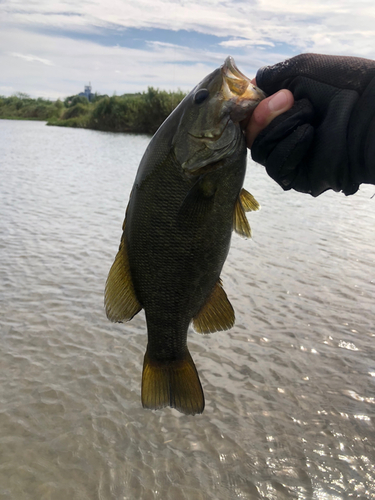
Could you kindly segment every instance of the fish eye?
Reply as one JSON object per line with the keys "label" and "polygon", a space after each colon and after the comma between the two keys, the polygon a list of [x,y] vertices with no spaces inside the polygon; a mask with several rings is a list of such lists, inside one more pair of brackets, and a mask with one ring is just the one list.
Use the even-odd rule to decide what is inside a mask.
{"label": "fish eye", "polygon": [[200,104],[205,101],[208,96],[209,96],[209,92],[207,89],[203,88],[202,88],[195,93],[194,97],[194,101],[196,104]]}

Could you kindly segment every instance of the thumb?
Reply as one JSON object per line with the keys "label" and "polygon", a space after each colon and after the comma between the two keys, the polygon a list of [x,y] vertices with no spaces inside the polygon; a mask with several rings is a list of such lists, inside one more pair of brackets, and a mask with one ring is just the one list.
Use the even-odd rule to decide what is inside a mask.
{"label": "thumb", "polygon": [[264,129],[274,118],[288,110],[293,106],[294,102],[293,94],[288,89],[283,89],[278,92],[265,99],[258,104],[248,122],[245,132],[247,147],[250,148],[260,131]]}

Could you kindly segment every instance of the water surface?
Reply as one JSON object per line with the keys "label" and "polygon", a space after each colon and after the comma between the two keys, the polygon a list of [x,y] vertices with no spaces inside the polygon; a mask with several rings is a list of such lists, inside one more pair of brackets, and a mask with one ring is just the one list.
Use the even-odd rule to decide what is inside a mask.
{"label": "water surface", "polygon": [[155,412],[142,409],[140,399],[141,372],[146,343],[144,316],[142,312],[127,324],[110,324],[102,308],[105,279],[118,247],[125,208],[138,164],[150,138],[143,136],[47,127],[42,122],[0,121],[0,499],[25,500],[86,500],[312,499],[375,498],[374,410],[375,406],[375,331],[374,327],[375,259],[375,186],[364,186],[352,198],[329,192],[316,199],[295,192],[284,193],[259,166],[250,161],[245,186],[261,202],[262,210],[249,216],[254,239],[245,241],[234,234],[230,253],[223,271],[224,286],[236,312],[236,326],[229,331],[202,336],[191,331],[188,340],[204,389],[207,404],[203,415],[187,417],[170,408]]}

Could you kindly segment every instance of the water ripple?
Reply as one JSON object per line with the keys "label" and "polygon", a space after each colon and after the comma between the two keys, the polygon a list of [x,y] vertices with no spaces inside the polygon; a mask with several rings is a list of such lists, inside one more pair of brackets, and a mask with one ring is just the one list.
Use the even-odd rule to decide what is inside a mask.
{"label": "water ripple", "polygon": [[148,141],[148,137],[46,127],[42,123],[1,120],[0,125],[2,164],[0,171],[0,286],[0,425],[1,431],[0,498],[13,500],[172,499],[325,499],[370,498],[375,496],[374,407],[375,381],[373,312],[375,247],[373,187],[365,186],[352,198],[326,192],[316,200],[297,193],[284,193],[269,179],[262,168],[251,163],[245,185],[262,204],[262,211],[249,215],[254,237],[246,241],[234,236],[231,251],[223,271],[224,286],[237,314],[234,329],[202,337],[190,331],[188,342],[202,379],[207,405],[202,416],[186,417],[169,408],[154,413],[140,408],[140,383],[146,340],[145,314],[141,313],[126,325],[109,324],[103,310],[103,289],[108,269],[117,250],[124,211],[137,166]]}

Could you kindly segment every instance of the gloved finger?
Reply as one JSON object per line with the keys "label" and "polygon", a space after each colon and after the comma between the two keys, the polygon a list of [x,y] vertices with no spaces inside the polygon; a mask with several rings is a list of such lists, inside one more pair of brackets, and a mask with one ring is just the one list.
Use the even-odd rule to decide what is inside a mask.
{"label": "gloved finger", "polygon": [[[345,56],[334,56],[308,53],[299,55],[276,64],[272,66],[267,66],[259,69],[256,76],[258,86],[268,94],[274,93],[283,88],[293,89],[298,83],[301,77],[326,85],[329,85],[339,89],[346,89],[355,90],[361,94],[375,74],[375,61],[362,58]],[[307,93],[309,91],[308,86],[305,82],[304,87]]]}

